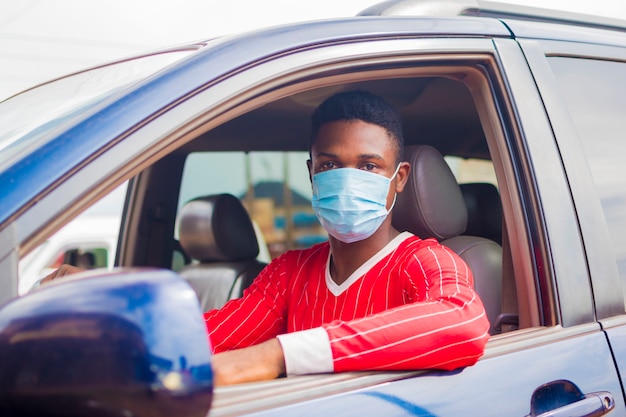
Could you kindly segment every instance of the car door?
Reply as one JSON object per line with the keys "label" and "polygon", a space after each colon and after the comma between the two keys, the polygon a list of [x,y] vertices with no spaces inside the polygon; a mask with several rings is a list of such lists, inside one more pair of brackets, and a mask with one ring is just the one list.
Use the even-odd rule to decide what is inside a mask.
{"label": "car door", "polygon": [[[493,336],[484,358],[476,365],[458,372],[382,373],[289,378],[247,387],[217,388],[212,415],[293,413],[299,415],[318,415],[327,411],[340,414],[427,415],[524,415],[568,406],[583,411],[611,405],[623,410],[624,406],[619,380],[605,336],[595,319],[592,294],[567,179],[557,163],[559,156],[554,140],[545,142],[552,132],[519,43],[511,39],[440,39],[436,38],[391,42],[354,42],[349,45],[324,46],[290,55],[255,68],[257,72],[278,73],[289,79],[289,92],[257,98],[249,107],[267,105],[278,97],[298,91],[298,78],[306,74],[307,83],[323,86],[359,81],[365,82],[417,74],[428,75],[472,74],[477,78],[465,77],[487,135],[502,197],[512,266],[508,273],[516,294],[517,310],[506,311],[519,316],[521,329]],[[235,76],[228,80],[241,88],[251,79],[248,75],[241,81]],[[546,392],[558,392],[557,401],[548,403],[544,399]],[[482,69],[480,74],[467,71],[470,67]],[[568,399],[568,393],[577,391],[578,395]],[[341,81],[327,77],[330,72]],[[297,72],[291,65],[298,63]],[[136,198],[146,201],[143,195]]]}
{"label": "car door", "polygon": [[557,138],[574,197],[594,293],[596,314],[608,336],[621,377],[626,373],[626,353],[625,349],[626,317],[624,309],[624,292],[626,280],[626,184],[623,173],[623,157],[626,151],[624,110],[626,106],[626,37],[599,30],[578,34],[580,42],[574,44],[562,41],[552,34],[551,40],[524,40],[525,53],[532,57],[531,62]]}
{"label": "car door", "polygon": [[[518,43],[508,39],[495,39],[490,53],[498,57],[499,66],[488,68],[490,85],[503,89],[494,93],[495,105],[503,114],[497,122],[507,143],[494,144],[493,156],[498,171],[515,278],[521,330],[494,336],[483,359],[476,365],[457,373],[432,373],[412,377],[337,397],[312,401],[301,406],[293,405],[283,411],[307,415],[333,412],[341,414],[428,415],[514,415],[537,414],[569,405],[571,415],[588,415],[590,409],[615,402],[618,410],[625,409],[619,379],[606,338],[595,318],[592,293],[576,216],[567,178],[559,162],[559,153],[539,95]],[[546,391],[568,393],[574,384],[587,399],[573,404],[557,393],[560,399],[551,404],[544,403]],[[451,50],[460,43],[449,44]]]}
{"label": "car door", "polygon": [[[224,40],[172,68],[100,106],[68,131],[72,138],[96,141],[95,150],[78,163],[60,160],[40,162],[55,167],[68,162],[43,195],[33,194],[41,200],[8,217],[0,237],[24,248],[34,245],[49,223],[58,224],[128,178],[153,172],[157,162],[198,139],[209,149],[222,150],[238,146],[236,141],[225,144],[212,135],[218,127],[285,97],[329,87],[391,79],[428,78],[451,80],[464,86],[469,93],[497,176],[505,221],[507,268],[502,272],[507,291],[514,295],[503,312],[519,319],[519,329],[492,336],[484,356],[475,366],[451,372],[361,373],[288,378],[249,386],[216,389],[213,415],[293,413],[299,415],[339,414],[426,415],[528,415],[568,407],[579,414],[612,403],[619,414],[626,411],[617,372],[606,337],[595,317],[592,293],[574,205],[548,118],[521,48],[505,27],[495,20],[461,19],[364,18],[281,28],[252,36]],[[143,243],[153,240],[143,233],[142,213],[147,213],[172,235],[175,221],[168,208],[177,206],[178,189],[164,206],[141,199],[143,190],[167,183],[136,183],[131,190],[119,253],[121,265],[133,266]],[[15,277],[15,255],[13,247],[3,255],[2,273]],[[306,139],[297,135],[287,146],[306,151]],[[179,173],[154,173],[158,179],[174,180]],[[557,393],[553,401],[544,400],[549,392]],[[263,139],[257,139],[256,146],[263,150]]]}

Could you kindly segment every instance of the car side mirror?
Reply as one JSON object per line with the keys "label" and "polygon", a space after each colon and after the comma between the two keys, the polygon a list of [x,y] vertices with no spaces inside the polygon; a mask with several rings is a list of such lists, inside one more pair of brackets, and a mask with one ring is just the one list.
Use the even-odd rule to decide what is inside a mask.
{"label": "car side mirror", "polygon": [[48,284],[22,297],[11,300],[0,308],[0,415],[25,416],[156,416],[174,416],[205,417],[212,401],[213,380],[208,339],[195,292],[171,270],[124,269],[104,274],[84,273]]}

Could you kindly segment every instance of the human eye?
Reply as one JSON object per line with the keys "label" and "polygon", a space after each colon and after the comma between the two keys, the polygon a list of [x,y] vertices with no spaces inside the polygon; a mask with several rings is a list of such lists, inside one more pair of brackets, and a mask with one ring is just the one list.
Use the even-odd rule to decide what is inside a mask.
{"label": "human eye", "polygon": [[334,169],[338,167],[337,164],[332,161],[325,161],[320,164],[320,170],[323,171]]}
{"label": "human eye", "polygon": [[373,171],[377,170],[378,166],[375,164],[370,162],[363,164],[362,169],[366,171]]}

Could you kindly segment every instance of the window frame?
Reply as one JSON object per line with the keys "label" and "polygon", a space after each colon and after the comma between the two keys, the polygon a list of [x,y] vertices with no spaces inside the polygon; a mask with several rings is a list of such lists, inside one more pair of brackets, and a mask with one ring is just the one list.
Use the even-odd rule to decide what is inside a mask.
{"label": "window frame", "polygon": [[[447,64],[450,77],[459,77],[459,69],[464,61],[468,68],[479,63],[486,72],[481,74],[476,70],[473,82],[466,73],[461,77],[472,93],[494,160],[496,173],[502,188],[503,210],[507,219],[516,281],[519,309],[522,313],[521,326],[526,327],[558,324],[557,302],[549,272],[539,286],[536,269],[547,270],[543,265],[535,269],[533,254],[538,251],[532,248],[544,233],[539,230],[528,231],[529,225],[539,226],[540,221],[526,222],[528,216],[540,218],[538,206],[530,204],[526,197],[521,197],[520,187],[528,187],[520,179],[520,170],[524,170],[525,151],[520,137],[506,139],[511,135],[518,135],[513,107],[507,93],[507,82],[502,75],[493,41],[485,39],[431,39],[413,40],[386,40],[365,42],[354,45],[332,45],[295,53],[252,68],[244,74],[237,74],[216,86],[209,99],[220,99],[219,93],[237,91],[245,87],[246,94],[238,95],[235,102],[227,101],[227,108],[220,112],[215,108],[199,116],[193,123],[199,128],[194,132],[195,136],[186,135],[184,141],[191,140],[200,134],[265,103],[310,88],[316,88],[343,82],[380,77],[443,75]],[[519,146],[517,163],[509,159],[511,142]],[[188,101],[205,103],[209,94],[207,90]],[[133,265],[132,258],[121,257],[121,265]],[[140,217],[135,216],[126,227],[140,221]],[[519,62],[522,58],[518,46],[514,44]],[[250,86],[251,80],[261,80],[257,87]],[[131,198],[146,203],[140,194]],[[175,144],[173,139],[170,146],[180,146],[181,137]],[[533,193],[528,189],[522,194],[528,196]],[[166,119],[162,115],[159,124]]]}

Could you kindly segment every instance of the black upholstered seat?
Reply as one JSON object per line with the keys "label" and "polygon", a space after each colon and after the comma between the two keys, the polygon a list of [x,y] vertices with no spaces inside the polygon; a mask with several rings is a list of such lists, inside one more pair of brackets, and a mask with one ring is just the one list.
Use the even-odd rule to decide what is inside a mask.
{"label": "black upholstered seat", "polygon": [[265,265],[256,259],[259,252],[258,242],[251,219],[239,200],[230,194],[219,194],[194,199],[184,205],[179,214],[179,238],[181,246],[193,262],[182,269],[179,274],[187,280],[198,296],[203,311],[219,308],[232,298],[238,298]]}
{"label": "black upholstered seat", "polygon": [[499,192],[495,185],[488,183],[479,183],[477,182],[460,184],[461,191],[468,211],[468,222],[465,234],[487,238],[496,242],[502,245],[502,209]]}
{"label": "black upholstered seat", "polygon": [[483,301],[492,329],[501,311],[502,271],[502,247],[492,240],[481,237],[464,235],[468,222],[468,211],[461,190],[444,158],[434,147],[417,145],[405,147],[405,160],[411,163],[411,173],[404,191],[398,195],[393,212],[393,224],[399,230],[407,230],[422,238],[433,237],[459,254],[466,262],[473,272],[476,291]]}

